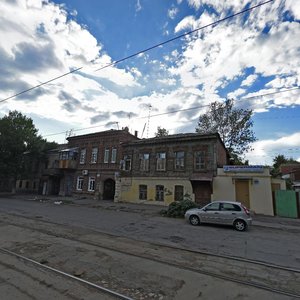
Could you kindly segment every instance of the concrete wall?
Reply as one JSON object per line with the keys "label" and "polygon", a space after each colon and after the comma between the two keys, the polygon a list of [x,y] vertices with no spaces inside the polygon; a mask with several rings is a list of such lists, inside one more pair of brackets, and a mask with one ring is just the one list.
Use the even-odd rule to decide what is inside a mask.
{"label": "concrete wall", "polygon": [[213,192],[212,199],[213,201],[220,200],[226,200],[237,201],[240,199],[236,199],[235,185],[235,181],[239,179],[248,180],[249,184],[249,191],[250,209],[256,213],[261,214],[270,215],[274,215],[273,210],[273,205],[271,183],[271,179],[268,168],[264,168],[262,173],[255,173],[233,172],[235,173],[228,172],[224,172],[224,170],[219,167],[217,177],[214,178],[213,183]]}
{"label": "concrete wall", "polygon": [[[136,203],[145,203],[161,205],[166,206],[173,202],[174,202],[174,197],[175,185],[179,185],[183,186],[184,192],[183,194],[189,194],[192,200],[194,201],[194,197],[191,182],[187,180],[179,178],[161,178],[153,177],[149,178],[145,177],[131,177],[129,178],[122,178],[116,182],[116,190],[117,192],[115,198],[116,202],[120,201]],[[164,185],[164,201],[155,201],[156,193],[156,185]],[[139,185],[147,185],[147,200],[139,200]]]}

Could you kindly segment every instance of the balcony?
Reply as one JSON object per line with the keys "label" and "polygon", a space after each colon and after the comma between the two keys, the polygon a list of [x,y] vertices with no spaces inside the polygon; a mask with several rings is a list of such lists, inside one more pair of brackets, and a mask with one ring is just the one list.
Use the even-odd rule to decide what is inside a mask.
{"label": "balcony", "polygon": [[66,169],[73,170],[77,168],[77,161],[75,160],[59,160],[59,169]]}

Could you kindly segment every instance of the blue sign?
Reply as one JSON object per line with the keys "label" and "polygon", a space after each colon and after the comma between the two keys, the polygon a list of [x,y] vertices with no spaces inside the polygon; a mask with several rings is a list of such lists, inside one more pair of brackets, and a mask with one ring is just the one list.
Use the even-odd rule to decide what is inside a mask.
{"label": "blue sign", "polygon": [[243,165],[226,165],[228,166],[223,166],[224,173],[225,172],[244,173],[263,173],[264,171],[264,166],[260,165],[249,165],[251,166]]}

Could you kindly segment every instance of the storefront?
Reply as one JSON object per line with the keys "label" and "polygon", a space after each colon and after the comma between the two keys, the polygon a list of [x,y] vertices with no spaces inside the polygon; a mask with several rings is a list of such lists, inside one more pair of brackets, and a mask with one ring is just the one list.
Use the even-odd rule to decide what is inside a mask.
{"label": "storefront", "polygon": [[[256,166],[225,166],[222,168],[218,168],[216,176],[213,181],[213,190],[212,199],[213,201],[220,200],[237,201],[242,203],[252,211],[259,214],[274,215],[273,207],[272,188],[273,180],[270,174],[269,168],[267,167],[255,165]],[[280,185],[280,189],[286,189],[285,182],[286,181],[277,179],[275,184]]]}

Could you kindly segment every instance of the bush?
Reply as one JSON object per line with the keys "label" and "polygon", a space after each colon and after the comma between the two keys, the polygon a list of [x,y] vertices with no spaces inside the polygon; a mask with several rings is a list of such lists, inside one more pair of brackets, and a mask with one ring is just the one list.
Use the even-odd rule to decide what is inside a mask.
{"label": "bush", "polygon": [[189,209],[193,208],[198,207],[196,203],[190,200],[186,199],[185,200],[173,202],[169,205],[167,210],[163,212],[163,215],[170,217],[184,217],[185,212]]}

